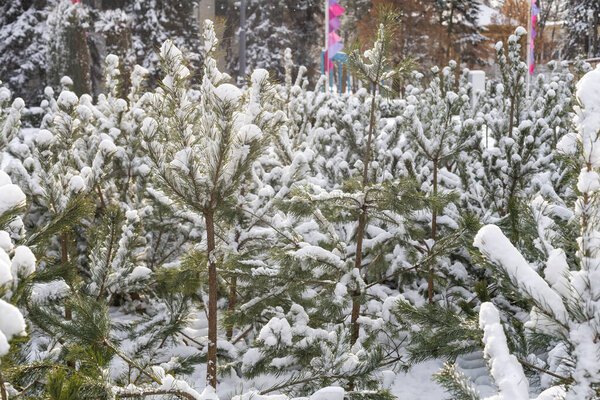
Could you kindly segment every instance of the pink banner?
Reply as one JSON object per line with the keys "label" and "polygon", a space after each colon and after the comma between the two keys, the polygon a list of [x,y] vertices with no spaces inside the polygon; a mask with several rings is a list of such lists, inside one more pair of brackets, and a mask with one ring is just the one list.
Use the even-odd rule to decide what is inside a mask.
{"label": "pink banner", "polygon": [[536,0],[532,0],[531,17],[531,24],[530,47],[530,57],[529,74],[532,75],[534,71],[535,66],[534,55],[535,55],[534,50],[534,40],[537,35],[535,28],[537,21],[537,16],[540,12],[539,8],[536,4]]}
{"label": "pink banner", "polygon": [[338,17],[344,13],[345,9],[338,4],[335,4],[329,7],[329,18],[330,20],[336,17]]}

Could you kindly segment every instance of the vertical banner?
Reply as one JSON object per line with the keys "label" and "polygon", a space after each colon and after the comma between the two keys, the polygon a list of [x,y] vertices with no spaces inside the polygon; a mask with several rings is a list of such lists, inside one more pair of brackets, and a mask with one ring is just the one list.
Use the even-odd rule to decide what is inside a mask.
{"label": "vertical banner", "polygon": [[535,63],[534,58],[534,41],[537,34],[535,28],[537,20],[537,16],[540,12],[540,10],[536,3],[536,0],[531,0],[531,30],[529,48],[530,46],[530,52],[529,57],[530,61],[529,70],[529,74],[532,75],[534,70]]}
{"label": "vertical banner", "polygon": [[324,61],[325,65],[324,68],[326,72],[330,71],[334,65],[332,61],[331,61],[344,47],[339,36],[336,31],[340,28],[340,22],[339,18],[345,11],[345,9],[339,5],[338,0],[328,0],[326,14],[326,45]]}

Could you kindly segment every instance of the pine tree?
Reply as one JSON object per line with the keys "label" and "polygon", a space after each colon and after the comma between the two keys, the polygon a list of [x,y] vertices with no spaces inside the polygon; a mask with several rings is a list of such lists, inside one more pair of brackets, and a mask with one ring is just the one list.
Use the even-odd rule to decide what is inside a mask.
{"label": "pine tree", "polygon": [[43,0],[31,1],[17,0],[4,2],[0,9],[0,75],[12,91],[22,98],[29,104],[37,104],[41,99],[39,88],[46,84],[45,78],[46,72],[46,50],[43,35],[47,13],[45,9],[47,2]]}
{"label": "pine tree", "polygon": [[598,53],[599,49],[598,36],[598,27],[600,23],[600,6],[597,2],[588,0],[570,0],[565,7],[567,11],[566,18],[566,22],[568,34],[568,40],[566,46],[566,52],[573,58],[578,55],[586,55],[594,58]]}
{"label": "pine tree", "polygon": [[79,95],[90,92],[91,88],[90,53],[85,31],[89,30],[89,22],[87,8],[80,3],[73,4],[70,0],[60,0],[55,3],[47,18],[47,31],[45,37],[47,48],[46,52],[48,68],[47,73],[47,84],[57,88],[63,76],[69,76],[73,81],[73,90]]}
{"label": "pine tree", "polygon": [[597,217],[593,210],[599,186],[593,151],[600,128],[597,122],[597,114],[600,110],[594,91],[600,79],[600,71],[595,70],[586,74],[578,84],[577,96],[580,106],[577,112],[577,134],[568,134],[560,141],[559,150],[576,158],[581,167],[577,184],[579,195],[573,217],[579,222],[580,236],[572,239],[577,249],[573,258],[567,259],[568,249],[552,248],[542,274],[535,271],[495,224],[484,226],[475,237],[474,244],[494,267],[500,271],[511,288],[525,297],[533,306],[526,327],[530,332],[529,340],[543,346],[548,353],[547,368],[541,368],[518,359],[510,353],[498,310],[492,303],[486,302],[481,305],[479,313],[479,323],[483,332],[483,342],[491,371],[500,391],[499,395],[517,399],[529,399],[529,388],[520,363],[552,377],[547,382],[550,387],[537,398],[592,399],[598,397],[599,374],[595,337],[597,337],[596,321],[598,313],[595,307],[594,281],[591,277],[597,268],[595,260],[597,250],[592,236],[596,235]]}
{"label": "pine tree", "polygon": [[446,60],[457,59],[470,65],[482,64],[487,50],[485,46],[485,38],[480,31],[482,30],[478,25],[480,3],[473,0],[436,0],[436,7],[440,16],[439,23],[444,26],[446,30],[445,34],[447,43],[446,52]]}
{"label": "pine tree", "polygon": [[[416,145],[415,164],[419,161],[424,164],[412,166],[412,173],[417,174],[419,170],[422,175],[421,179],[423,188],[432,199],[434,203],[430,216],[429,239],[421,244],[423,255],[419,262],[421,270],[426,271],[428,286],[428,300],[431,305],[434,300],[434,280],[439,273],[436,269],[444,263],[450,264],[450,260],[442,261],[446,252],[454,246],[458,246],[458,241],[462,233],[455,221],[460,218],[460,212],[457,208],[458,200],[452,190],[452,183],[444,184],[454,179],[455,183],[461,179],[452,172],[453,168],[457,173],[460,161],[464,156],[464,152],[476,143],[478,124],[473,118],[471,99],[463,78],[462,84],[456,85],[455,80],[456,63],[452,62],[442,70],[436,67],[432,70],[433,78],[426,88],[409,85],[407,89],[409,94],[402,127],[405,131],[408,139]],[[447,206],[453,209],[445,213]],[[444,269],[452,267],[445,265]],[[454,86],[459,86],[457,91]],[[441,180],[440,173],[444,176]]]}
{"label": "pine tree", "polygon": [[[142,129],[150,157],[153,161],[156,175],[165,194],[172,199],[173,206],[180,205],[204,220],[206,232],[202,264],[207,264],[208,276],[208,327],[207,386],[217,387],[217,323],[218,279],[217,268],[222,256],[216,241],[215,223],[236,193],[241,181],[261,151],[263,133],[254,122],[259,116],[254,113],[255,104],[244,102],[242,90],[224,82],[230,77],[217,71],[215,57],[217,41],[212,22],[207,20],[204,27],[205,55],[203,78],[199,101],[192,99],[188,84],[191,71],[184,65],[181,53],[170,40],[165,42],[160,50],[165,76],[162,89],[155,94],[153,102],[158,112],[145,120]],[[257,70],[252,77],[253,86],[248,90],[259,90],[267,75],[265,70]],[[200,275],[203,269],[201,265],[196,265],[196,274]]]}

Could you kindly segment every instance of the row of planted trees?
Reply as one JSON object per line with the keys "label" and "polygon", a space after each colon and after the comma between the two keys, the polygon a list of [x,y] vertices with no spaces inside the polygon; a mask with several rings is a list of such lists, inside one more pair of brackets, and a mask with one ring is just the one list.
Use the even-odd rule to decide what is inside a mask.
{"label": "row of planted trees", "polygon": [[[388,55],[394,18],[390,16],[381,25],[372,50],[350,53],[349,63],[365,88],[341,95],[323,92],[324,79],[310,91],[301,66],[294,81],[290,51],[285,54],[286,82],[275,85],[264,70],[254,71],[245,90],[232,86],[215,65],[216,37],[209,20],[204,26],[204,61],[201,83],[194,87],[184,54],[169,40],[159,50],[163,76],[158,88],[144,88],[145,68],[134,67],[129,93],[122,93],[118,57],[106,57],[106,93],[96,98],[72,94],[68,77],[61,81],[65,88],[57,97],[47,88],[41,130],[20,129],[19,116],[24,104],[2,91],[0,123],[4,148],[3,166],[28,199],[18,198],[0,222],[14,243],[30,248],[38,263],[19,262],[4,286],[4,297],[22,310],[28,324],[25,338],[14,339],[2,358],[2,397],[67,399],[162,396],[213,399],[218,381],[220,396],[232,396],[256,387],[242,399],[280,392],[299,396],[333,384],[342,388],[329,395],[379,399],[391,398],[388,379],[392,372],[429,358],[455,359],[488,344],[490,335],[482,336],[476,321],[478,311],[488,309],[481,328],[496,315],[484,303],[492,301],[502,312],[510,348],[533,377],[534,391],[557,386],[594,389],[598,381],[591,372],[578,373],[576,343],[568,340],[565,353],[574,355],[576,362],[558,362],[558,336],[528,337],[536,329],[524,327],[529,311],[544,315],[543,299],[518,295],[520,274],[493,274],[472,243],[481,224],[498,224],[533,266],[542,266],[559,241],[564,243],[566,260],[576,269],[577,219],[572,211],[578,193],[574,181],[579,166],[577,156],[558,157],[554,149],[559,139],[572,130],[574,75],[565,65],[553,64],[550,76],[539,76],[526,97],[526,65],[520,58],[521,28],[497,49],[501,77],[476,94],[455,64],[423,74],[412,70],[410,62],[390,66]],[[476,389],[450,364],[438,378],[458,398],[477,399]],[[407,82],[399,99],[385,83],[396,74]],[[474,243],[494,262],[503,262],[486,248],[484,230]],[[200,394],[197,376],[206,373],[207,388]],[[575,75],[586,71],[586,65],[576,65]],[[2,249],[13,256],[11,243]]]}

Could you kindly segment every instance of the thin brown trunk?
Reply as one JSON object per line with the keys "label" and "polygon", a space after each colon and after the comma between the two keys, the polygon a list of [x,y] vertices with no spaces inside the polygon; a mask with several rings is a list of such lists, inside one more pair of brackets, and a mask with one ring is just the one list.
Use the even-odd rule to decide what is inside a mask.
{"label": "thin brown trunk", "polygon": [[[230,311],[230,312],[234,311],[237,300],[237,278],[234,276],[231,281],[229,297],[228,311]],[[228,341],[231,341],[233,336],[233,327],[234,329],[233,323],[232,325],[228,327],[226,335]]]}
{"label": "thin brown trunk", "polygon": [[204,213],[207,235],[208,272],[209,295],[208,308],[208,343],[207,366],[207,385],[211,386],[216,389],[217,385],[217,295],[218,289],[216,264],[214,260],[215,241],[214,210],[210,210]]}
{"label": "thin brown trunk", "polygon": [[[433,304],[434,290],[434,270],[432,265],[430,268],[428,279],[428,298],[429,304]],[[433,193],[434,199],[437,195],[438,189],[438,161],[436,157],[433,163]],[[431,237],[435,242],[437,230],[437,209],[434,207],[432,214],[431,231]]]}
{"label": "thin brown trunk", "polygon": [[4,380],[2,375],[0,371],[0,393],[2,400],[8,400],[8,395],[6,389]]}
{"label": "thin brown trunk", "polygon": [[512,138],[512,131],[514,124],[514,120],[513,122],[514,116],[515,100],[515,96],[513,93],[510,98],[511,103],[510,104],[509,126],[509,128],[508,134],[509,138]]}
{"label": "thin brown trunk", "polygon": [[454,4],[452,1],[451,4],[450,14],[447,27],[447,38],[446,59],[446,63],[447,61],[448,63],[451,58],[451,48],[453,45],[452,34],[453,26]]}
{"label": "thin brown trunk", "polygon": [[[61,263],[64,265],[68,263],[69,262],[68,255],[68,234],[69,233],[65,232],[61,234],[60,242],[61,240]],[[72,318],[72,313],[70,309],[66,306],[65,307],[65,319],[67,320],[71,320]]]}
{"label": "thin brown trunk", "polygon": [[[368,170],[370,159],[371,144],[375,125],[375,97],[378,85],[374,84],[373,88],[369,131],[363,162],[363,192],[368,183]],[[355,262],[355,267],[360,273],[362,268],[362,256],[363,238],[366,225],[367,209],[366,204],[363,204],[358,223]],[[360,314],[360,305],[358,297],[361,295],[360,289],[356,289],[353,293],[352,303],[351,324],[351,345],[355,344],[358,338],[359,330],[359,325],[357,321]]]}
{"label": "thin brown trunk", "polygon": [[[60,237],[61,245],[61,262],[64,266],[69,262],[68,249],[68,232],[63,232]],[[70,321],[72,318],[72,311],[65,303],[65,320]],[[67,364],[70,368],[75,368],[75,365],[74,361],[68,361]]]}

